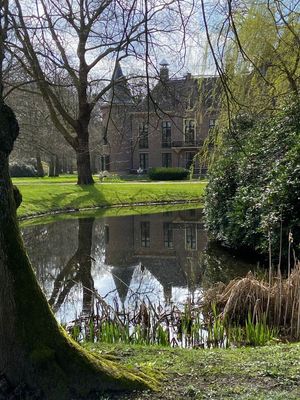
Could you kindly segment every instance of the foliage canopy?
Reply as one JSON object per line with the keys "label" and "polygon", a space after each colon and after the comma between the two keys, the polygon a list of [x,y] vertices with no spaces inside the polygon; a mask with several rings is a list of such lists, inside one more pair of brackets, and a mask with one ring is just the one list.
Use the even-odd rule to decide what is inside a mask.
{"label": "foliage canopy", "polygon": [[262,253],[268,252],[269,242],[269,234],[276,251],[279,251],[280,232],[282,226],[283,236],[286,242],[290,229],[296,236],[300,218],[300,101],[292,100],[274,116],[263,119],[255,119],[247,115],[242,115],[233,120],[232,127],[235,139],[229,131],[224,132],[224,141],[218,157],[210,171],[210,180],[207,188],[206,205],[206,220],[211,235],[216,239],[229,246],[237,248],[242,247],[247,247]]}

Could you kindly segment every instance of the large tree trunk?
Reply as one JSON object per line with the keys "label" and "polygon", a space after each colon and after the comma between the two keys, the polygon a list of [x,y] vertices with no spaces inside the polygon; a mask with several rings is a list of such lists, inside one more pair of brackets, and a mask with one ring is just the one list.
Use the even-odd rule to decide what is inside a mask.
{"label": "large tree trunk", "polygon": [[61,171],[60,161],[58,156],[56,154],[55,157],[55,167],[54,176],[57,177],[58,177]]}
{"label": "large tree trunk", "polygon": [[49,166],[48,176],[50,177],[54,177],[55,175],[55,162],[54,155],[51,155],[50,159]]}
{"label": "large tree trunk", "polygon": [[8,170],[8,156],[12,149],[13,143],[18,133],[18,127],[15,117],[8,107],[0,103],[0,283],[0,375],[4,374],[8,381],[14,386],[25,384],[30,388],[39,391],[38,399],[55,400],[69,400],[79,398],[85,398],[91,391],[120,390],[136,387],[142,388],[147,386],[142,375],[135,375],[111,362],[88,353],[68,337],[64,330],[59,326],[38,284],[22,242],[16,217],[16,205],[14,193]]}
{"label": "large tree trunk", "polygon": [[37,173],[37,176],[40,177],[44,177],[45,173],[44,172],[42,163],[40,153],[37,153],[36,156]]}
{"label": "large tree trunk", "polygon": [[91,169],[91,163],[90,156],[88,135],[88,131],[84,132],[78,132],[78,146],[76,147],[77,167],[78,178],[77,183],[79,185],[84,185],[93,184],[94,182]]}

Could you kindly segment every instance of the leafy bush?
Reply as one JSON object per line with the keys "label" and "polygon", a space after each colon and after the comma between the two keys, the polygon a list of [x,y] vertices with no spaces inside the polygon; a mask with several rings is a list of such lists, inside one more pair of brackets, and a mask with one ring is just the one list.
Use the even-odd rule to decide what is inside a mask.
{"label": "leafy bush", "polygon": [[37,172],[33,165],[22,163],[18,163],[14,162],[9,165],[9,168],[11,177],[35,177],[37,176]]}
{"label": "leafy bush", "polygon": [[279,253],[281,231],[282,227],[283,251],[288,248],[288,232],[292,230],[295,239],[300,221],[300,105],[298,100],[290,103],[287,108],[282,108],[276,117],[254,120],[246,116],[241,116],[233,122],[234,131],[225,133],[219,156],[210,169],[209,174],[209,183],[207,187],[205,211],[206,221],[210,236],[228,246],[235,248],[247,247],[260,253],[267,253],[270,242],[274,256]]}
{"label": "leafy bush", "polygon": [[149,171],[148,175],[151,180],[183,180],[187,178],[189,174],[189,171],[183,168],[175,168],[159,167],[157,168],[151,168]]}

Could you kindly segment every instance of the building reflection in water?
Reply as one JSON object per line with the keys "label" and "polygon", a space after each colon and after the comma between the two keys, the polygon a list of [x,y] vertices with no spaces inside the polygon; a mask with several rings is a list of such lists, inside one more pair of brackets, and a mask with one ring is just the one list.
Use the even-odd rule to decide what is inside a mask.
{"label": "building reflection in water", "polygon": [[207,239],[202,222],[202,209],[173,212],[167,212],[162,214],[129,216],[121,218],[105,218],[106,245],[105,262],[113,267],[112,271],[121,301],[125,302],[134,272],[132,265],[138,265],[140,273],[146,270],[159,282],[163,289],[164,301],[168,302],[172,300],[172,288],[186,288],[190,293],[200,287],[201,277],[201,254],[206,246]]}
{"label": "building reflection in water", "polygon": [[[206,272],[209,267],[206,259],[211,259],[216,262],[215,258],[206,256],[207,237],[203,227],[201,209],[196,209],[148,215],[141,215],[96,219],[88,218],[72,219],[23,229],[23,237],[40,283],[59,320],[63,322],[67,322],[93,310],[95,293],[105,298],[108,303],[118,302],[119,306],[129,306],[132,301],[142,300],[146,298],[157,304],[173,302],[180,303],[188,296],[200,295],[205,277],[215,275]],[[236,260],[230,268],[235,270]]]}

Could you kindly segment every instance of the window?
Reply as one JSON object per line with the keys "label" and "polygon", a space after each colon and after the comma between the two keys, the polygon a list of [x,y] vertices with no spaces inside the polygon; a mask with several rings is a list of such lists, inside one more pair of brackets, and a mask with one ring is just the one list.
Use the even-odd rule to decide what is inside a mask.
{"label": "window", "polygon": [[167,148],[171,147],[171,122],[169,121],[162,121],[162,146],[163,148]]}
{"label": "window", "polygon": [[139,166],[143,171],[148,170],[149,164],[149,157],[148,153],[140,153],[139,156]]}
{"label": "window", "polygon": [[105,156],[101,156],[101,171],[109,171],[110,169],[110,156],[106,155]]}
{"label": "window", "polygon": [[167,223],[167,222],[163,224],[164,245],[165,248],[173,248],[173,224],[171,223]]}
{"label": "window", "polygon": [[141,247],[149,248],[150,246],[150,222],[146,221],[148,222],[142,222],[140,223],[141,237]]}
{"label": "window", "polygon": [[165,167],[171,167],[172,165],[172,154],[170,153],[162,153],[162,166]]}
{"label": "window", "polygon": [[195,126],[195,120],[193,119],[185,119],[184,122],[184,133],[185,143],[188,144],[194,144],[195,140],[195,135],[196,131]]}
{"label": "window", "polygon": [[216,120],[214,119],[209,119],[209,129],[211,129],[215,127]]}
{"label": "window", "polygon": [[197,248],[197,225],[195,224],[187,224],[185,228],[185,244],[186,250],[196,250]]}
{"label": "window", "polygon": [[147,148],[149,147],[148,138],[148,124],[144,122],[139,125],[139,148]]}
{"label": "window", "polygon": [[188,169],[190,168],[193,163],[194,159],[194,158],[196,154],[197,153],[193,152],[187,151],[189,152],[185,152],[185,168]]}

